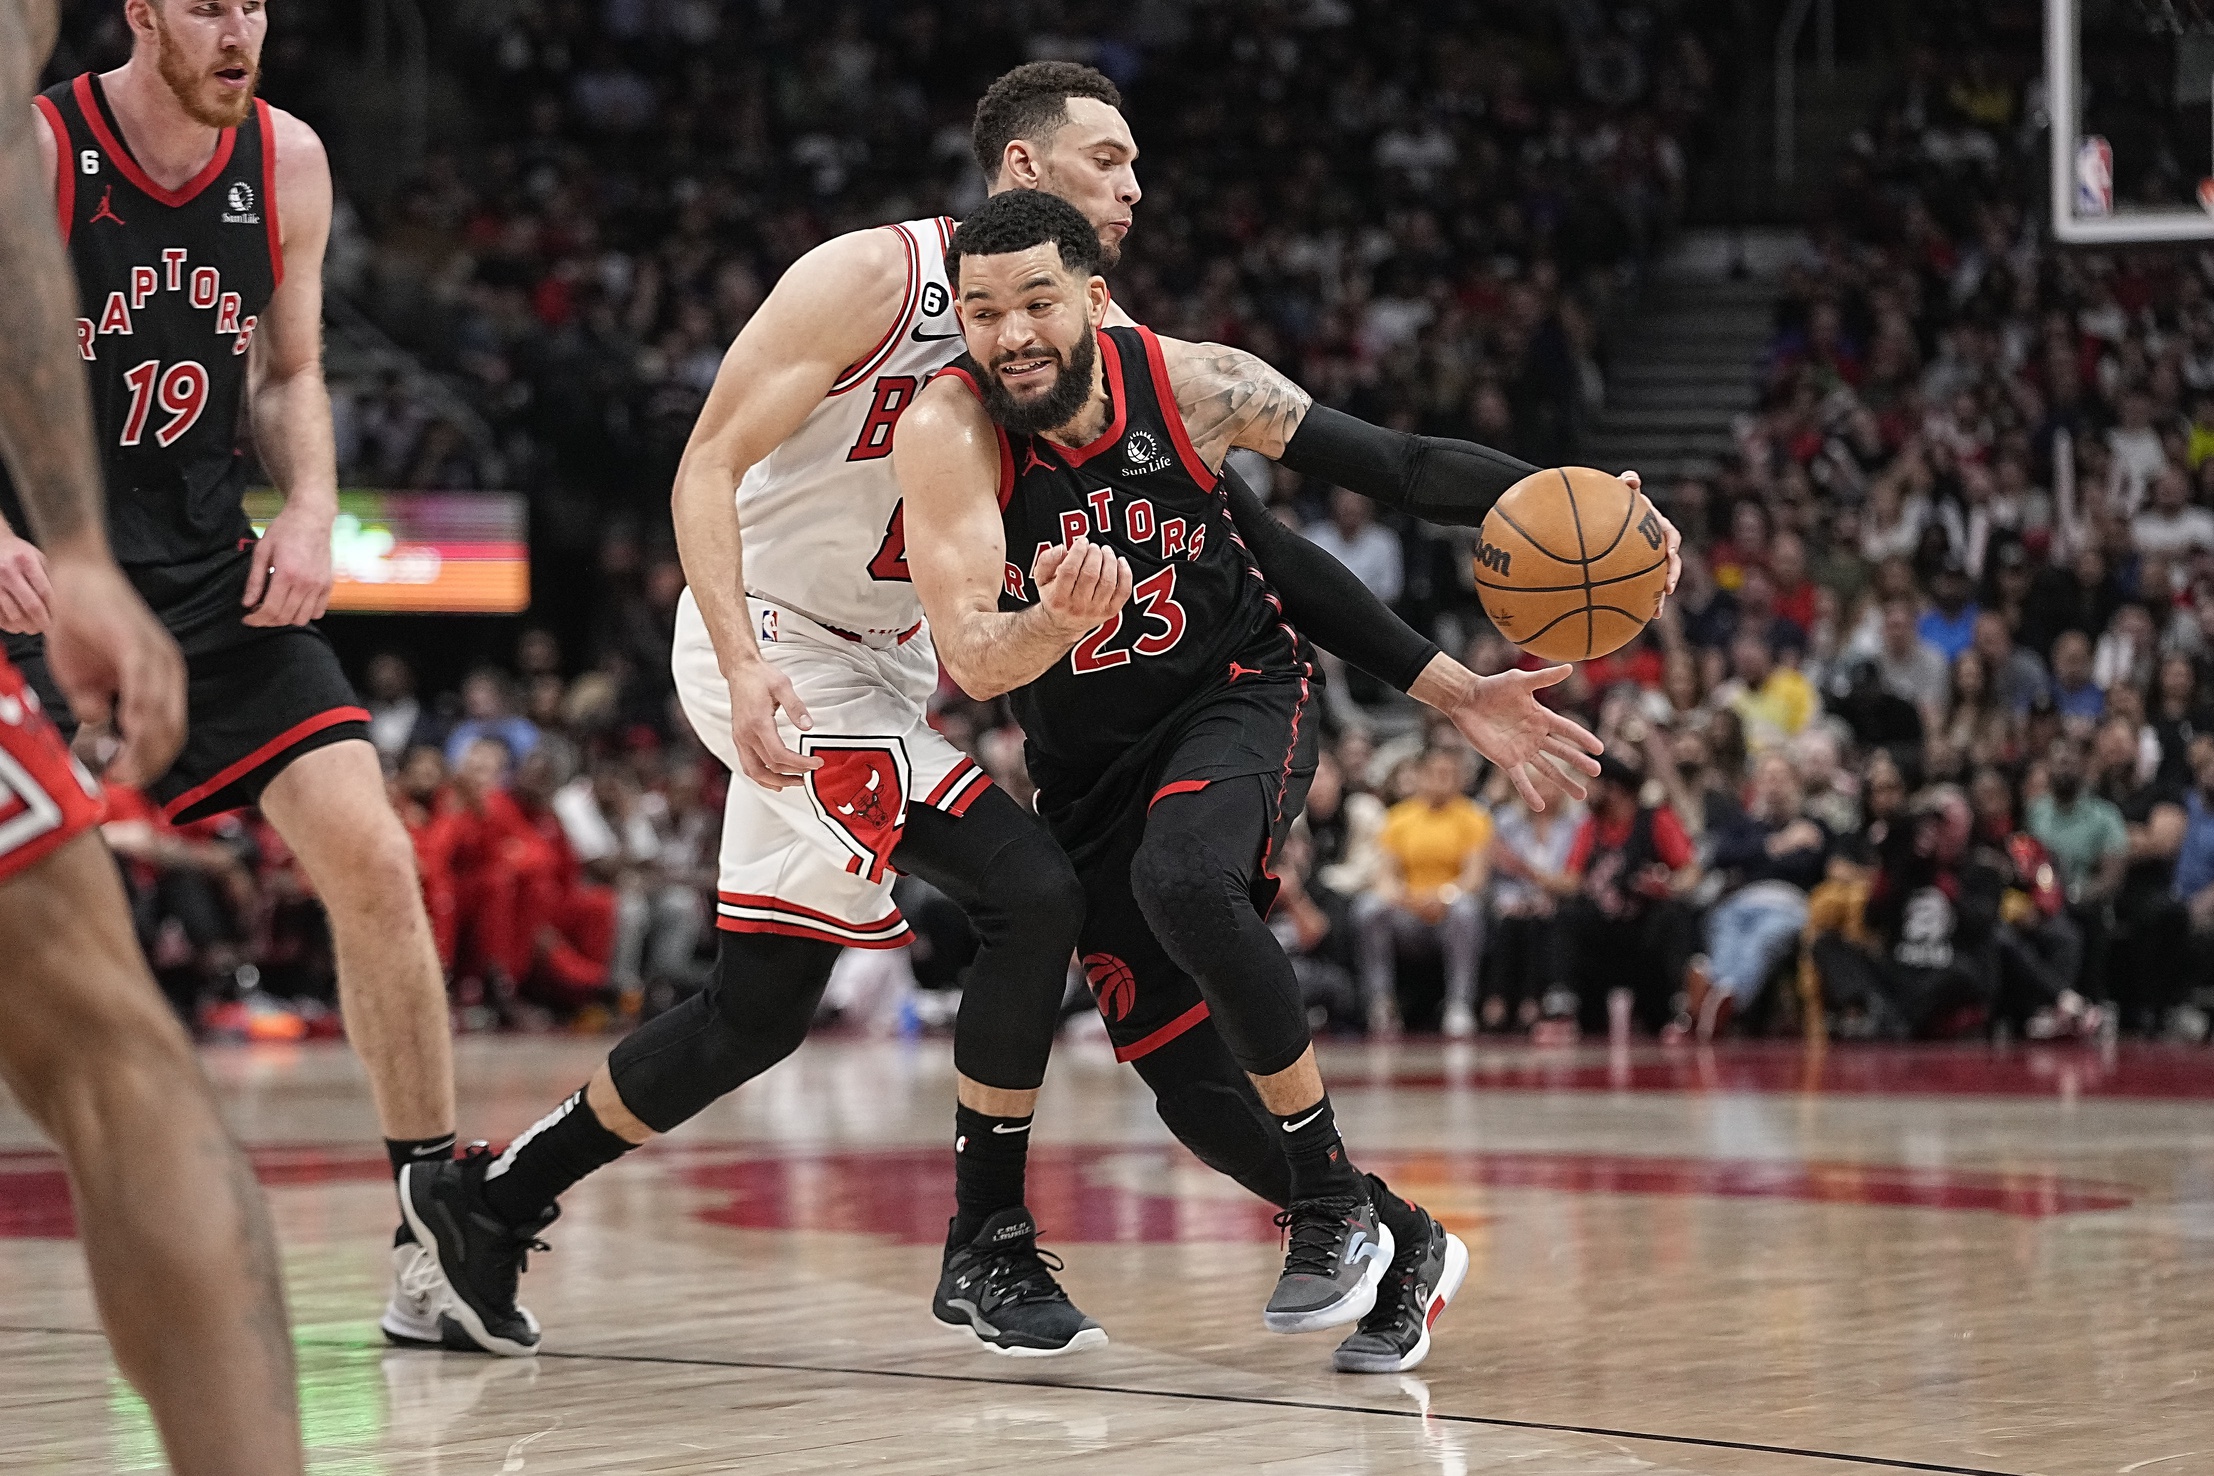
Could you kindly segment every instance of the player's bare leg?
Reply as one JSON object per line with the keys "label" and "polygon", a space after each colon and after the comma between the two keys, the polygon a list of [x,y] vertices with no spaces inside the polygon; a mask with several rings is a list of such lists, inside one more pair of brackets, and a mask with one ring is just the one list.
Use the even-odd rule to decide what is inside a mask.
{"label": "player's bare leg", "polygon": [[141,959],[113,861],[97,837],[86,834],[0,886],[0,943],[11,963],[0,975],[0,1074],[65,1156],[95,1293],[118,1365],[147,1400],[176,1471],[281,1476],[302,1470],[292,1352],[272,1231],[259,1188],[219,1115],[187,1039]]}
{"label": "player's bare leg", "polygon": [[[451,1045],[446,995],[410,841],[388,801],[373,749],[366,742],[345,741],[302,755],[273,779],[259,801],[266,816],[300,858],[326,908],[333,938],[340,1004],[351,1041],[366,1069],[396,1184],[407,1163],[450,1158],[455,1145]],[[402,1346],[436,1345],[442,1338],[440,1314],[448,1293],[435,1256],[408,1232],[403,1217],[391,1250],[393,1289],[378,1324],[389,1341]]]}
{"label": "player's bare leg", "polygon": [[388,800],[375,753],[368,743],[348,740],[303,755],[272,780],[259,801],[266,817],[300,859],[328,912],[337,966],[339,997],[349,1038],[368,1071],[382,1132],[391,1141],[450,1138],[455,1120],[451,1042],[446,994],[418,878],[412,845]]}

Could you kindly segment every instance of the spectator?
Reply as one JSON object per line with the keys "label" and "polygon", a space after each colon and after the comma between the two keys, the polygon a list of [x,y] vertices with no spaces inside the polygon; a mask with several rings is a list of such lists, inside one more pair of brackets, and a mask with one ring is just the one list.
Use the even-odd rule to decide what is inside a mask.
{"label": "spectator", "polygon": [[369,737],[388,773],[397,768],[402,758],[416,745],[434,741],[429,729],[430,717],[416,696],[416,677],[412,666],[398,653],[386,651],[373,656],[366,671],[367,705],[370,714]]}
{"label": "spectator", "polygon": [[1398,602],[1404,585],[1404,554],[1399,536],[1375,522],[1375,503],[1346,489],[1333,489],[1330,499],[1330,518],[1307,527],[1306,536],[1353,572],[1379,600],[1389,604]]}
{"label": "spectator", "polygon": [[2155,780],[2179,793],[2193,782],[2190,757],[2191,743],[2202,733],[2214,732],[2214,712],[2202,695],[2197,665],[2188,655],[2172,653],[2162,658],[2157,669],[2154,703],[2149,717],[2159,755]]}
{"label": "spectator", "polygon": [[2189,502],[2190,483],[2182,469],[2165,466],[2153,479],[2151,502],[2131,520],[2131,534],[2135,550],[2142,555],[2185,556],[2193,552],[2214,551],[2214,513]]}
{"label": "spectator", "polygon": [[1941,786],[1918,798],[1899,823],[1886,828],[1877,845],[1866,916],[1873,946],[1862,949],[1838,934],[1825,934],[1812,945],[1826,1003],[1846,1014],[1848,1034],[1895,1038],[1951,1034],[1980,1020],[1991,1003],[1992,956],[2006,880],[1971,843],[1973,824],[1968,802],[1956,787]]}
{"label": "spectator", "polygon": [[1402,1011],[1393,976],[1397,957],[1414,947],[1440,948],[1446,969],[1443,1029],[1449,1038],[1463,1038],[1475,1032],[1474,1004],[1483,938],[1482,898],[1493,826],[1489,814],[1465,795],[1466,764],[1459,750],[1435,748],[1424,754],[1415,770],[1415,794],[1390,809],[1379,842],[1382,863],[1376,885],[1359,904],[1355,918],[1361,941],[1362,986],[1372,1034],[1388,1036],[1397,1031]]}
{"label": "spectator", "polygon": [[1940,652],[1919,635],[1912,600],[1897,596],[1886,601],[1882,609],[1878,671],[1883,688],[1914,706],[1926,731],[1940,724],[1948,693],[1947,664]]}
{"label": "spectator", "polygon": [[[2186,914],[2188,934],[2188,969],[2184,981],[2193,995],[2204,996],[2214,989],[2214,736],[2202,735],[2191,746],[2194,782],[2185,800],[2187,818],[2174,873],[2173,895]],[[2203,1039],[2207,1031],[2204,1010],[2196,1010],[2198,1018],[2187,1027],[2187,1033]]]}
{"label": "spectator", "polygon": [[1952,703],[1944,724],[1932,737],[1929,771],[1952,778],[1963,777],[1974,768],[1992,764],[2012,764],[2018,757],[2015,719],[2001,704],[1980,651],[1973,647],[1963,651],[1954,662],[1951,681]]}
{"label": "spectator", "polygon": [[1970,600],[1970,580],[1966,568],[1957,556],[1948,556],[1933,581],[1931,606],[1921,614],[1915,629],[1922,642],[1935,650],[1948,665],[1970,646],[1980,609]]}
{"label": "spectator", "polygon": [[1492,849],[1491,913],[1494,942],[1483,974],[1488,986],[1481,1003],[1480,1022],[1486,1030],[1501,1030],[1511,1024],[1526,1031],[1536,1024],[1546,998],[1556,997],[1556,1013],[1566,1017],[1575,1014],[1574,996],[1554,923],[1561,900],[1575,894],[1576,884],[1566,868],[1582,822],[1577,807],[1556,802],[1535,813],[1512,795],[1496,810],[1497,828]]}
{"label": "spectator", "polygon": [[1578,829],[1566,870],[1579,889],[1561,910],[1556,934],[1576,986],[1582,1026],[1596,1029],[1613,1005],[1608,996],[1626,989],[1634,1017],[1655,1031],[1674,1016],[1673,1002],[1693,952],[1696,922],[1687,900],[1701,876],[1692,842],[1671,806],[1644,803],[1645,774],[1611,753],[1601,758],[1602,772],[1593,785],[1589,810]]}
{"label": "spectator", "polygon": [[1725,891],[1706,919],[1707,954],[1692,958],[1687,974],[1687,1014],[1671,1025],[1677,1039],[1694,1030],[1700,1040],[1710,1040],[1738,1013],[1754,1003],[1771,970],[1791,950],[1808,918],[1807,895],[1824,877],[1833,839],[1825,827],[1806,813],[1798,775],[1786,756],[1775,752],[1756,764],[1752,807],[1714,839],[1710,865],[1724,876]]}
{"label": "spectator", "polygon": [[1732,680],[1717,690],[1716,697],[1736,713],[1744,729],[1746,745],[1751,752],[1761,753],[1787,743],[1803,730],[1817,709],[1817,697],[1803,675],[1792,665],[1778,664],[1764,636],[1743,630],[1731,644]]}
{"label": "spectator", "polygon": [[2034,702],[2049,693],[2049,684],[2043,663],[2035,653],[2014,642],[2006,617],[1997,610],[1981,610],[1976,617],[1972,647],[1984,665],[1986,675],[2000,706],[2014,718],[2024,717]]}
{"label": "spectator", "polygon": [[2052,652],[2053,679],[2052,692],[2056,707],[2063,720],[2088,728],[2104,715],[2106,694],[2093,679],[2091,641],[2082,631],[2067,630],[2055,640]]}
{"label": "spectator", "polygon": [[2031,799],[2027,808],[2028,828],[2051,855],[2066,898],[2080,920],[2103,909],[2117,891],[2127,863],[2128,835],[2122,816],[2113,803],[2087,791],[2083,745],[2076,739],[2066,737],[2050,746],[2045,759],[2045,791]]}
{"label": "spectator", "polygon": [[1770,543],[1769,571],[1775,587],[1774,610],[1777,617],[1792,624],[1798,632],[1803,645],[1815,634],[1818,586],[1809,576],[1805,541],[1796,533],[1787,530],[1777,533]]}
{"label": "spectator", "polygon": [[527,757],[538,743],[539,731],[529,720],[516,714],[514,688],[506,674],[494,667],[481,667],[469,673],[461,688],[462,718],[449,733],[443,749],[447,764],[458,771],[468,751],[482,739],[495,739],[514,761]]}

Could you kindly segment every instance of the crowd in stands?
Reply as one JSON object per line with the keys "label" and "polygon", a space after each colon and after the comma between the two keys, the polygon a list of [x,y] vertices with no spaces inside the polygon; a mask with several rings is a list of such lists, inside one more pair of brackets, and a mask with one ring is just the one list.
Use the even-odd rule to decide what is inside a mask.
{"label": "crowd in stands", "polygon": [[[973,105],[993,77],[1028,58],[1065,55],[1097,64],[1124,89],[1146,193],[1114,290],[1133,312],[1168,334],[1238,343],[1294,371],[1323,398],[1380,420],[1463,434],[1548,462],[1569,458],[1601,390],[1602,327],[1640,262],[1683,213],[1693,135],[1712,121],[1727,14],[1706,0],[1588,8],[1481,6],[1461,0],[1011,5],[992,0],[814,6],[625,0],[560,5],[480,0],[434,20],[435,53],[461,116],[435,139],[423,174],[355,218],[347,291],[392,337],[446,375],[494,433],[547,538],[621,518],[657,525],[679,455],[728,344],[790,261],[837,232],[968,208],[985,188],[967,143]],[[395,379],[346,387],[340,441],[352,471],[385,485],[480,485],[467,440]],[[1419,604],[1466,582],[1425,544],[1412,551],[1404,587]]]}
{"label": "crowd in stands", "polygon": [[[1686,536],[1684,581],[1661,622],[1551,692],[1608,743],[1588,801],[1531,812],[1451,731],[1356,672],[1334,671],[1324,755],[1272,914],[1323,1025],[1381,1033],[1654,1031],[1667,1039],[1810,1028],[1881,1038],[1987,1032],[2093,1039],[2118,1029],[2204,1039],[2214,986],[2214,262],[2189,250],[2060,251],[2038,227],[2033,52],[1921,52],[1841,169],[1779,294],[1758,406],[1713,474],[1648,488]],[[1607,322],[1685,203],[1688,140],[1710,112],[1727,43],[1692,4],[1555,11],[1368,3],[1064,6],[1050,35],[1015,5],[872,6],[456,5],[435,23],[441,64],[468,68],[467,118],[387,204],[349,216],[352,290],[495,428],[543,526],[613,527],[595,580],[555,595],[589,604],[569,652],[545,629],[443,698],[418,698],[405,656],[380,656],[361,676],[465,1022],[527,1024],[626,1015],[694,982],[709,951],[721,773],[670,707],[665,656],[679,570],[655,534],[676,458],[726,345],[793,257],[843,228],[966,207],[983,187],[965,153],[968,107],[993,74],[1033,54],[1085,57],[1125,86],[1148,191],[1116,294],[1162,330],[1252,347],[1355,414],[1567,462],[1603,386]],[[266,994],[307,999],[268,1029],[322,1029],[329,951],[291,858],[251,816],[175,829],[123,796],[110,826],[164,980],[215,1029],[255,1030]],[[1260,466],[1276,508],[1479,672],[1520,659],[1481,619],[1459,540]],[[479,478],[462,441],[394,381],[343,388],[350,467],[392,484],[462,486]],[[912,881],[899,893],[921,939],[892,969],[858,964],[831,998],[857,1013],[929,1017],[967,955],[959,912]],[[1023,799],[1019,731],[948,687],[938,721]]]}

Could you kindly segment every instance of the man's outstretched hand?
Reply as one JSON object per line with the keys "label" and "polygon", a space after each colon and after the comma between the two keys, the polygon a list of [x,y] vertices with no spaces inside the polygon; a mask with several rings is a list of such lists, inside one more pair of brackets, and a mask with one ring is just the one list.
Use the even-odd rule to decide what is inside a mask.
{"label": "man's outstretched hand", "polygon": [[181,746],[186,730],[185,667],[177,646],[114,564],[104,557],[56,555],[47,564],[53,595],[44,650],[49,668],[80,724],[94,735],[106,732],[116,745],[103,768],[104,777],[121,785],[143,786],[167,771]]}
{"label": "man's outstretched hand", "polygon": [[1588,793],[1582,779],[1599,774],[1600,740],[1576,722],[1539,704],[1535,693],[1566,678],[1573,668],[1565,664],[1536,671],[1514,670],[1487,677],[1475,675],[1443,655],[1434,658],[1410,690],[1411,695],[1444,713],[1477,751],[1504,771],[1532,811],[1544,809],[1549,794],[1580,800]]}

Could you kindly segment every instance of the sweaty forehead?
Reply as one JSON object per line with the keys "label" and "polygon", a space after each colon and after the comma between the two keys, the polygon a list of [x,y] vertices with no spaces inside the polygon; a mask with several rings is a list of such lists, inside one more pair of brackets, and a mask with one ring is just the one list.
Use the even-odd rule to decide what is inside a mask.
{"label": "sweaty forehead", "polygon": [[961,262],[961,297],[964,302],[1016,295],[1039,284],[1041,279],[1059,284],[1068,276],[1055,243],[1047,242],[1013,252],[990,255],[965,255]]}
{"label": "sweaty forehead", "polygon": [[1137,149],[1127,121],[1119,110],[1095,98],[1073,97],[1065,100],[1068,120],[1052,141],[1054,148],[1084,150],[1101,145],[1112,146],[1134,159]]}

